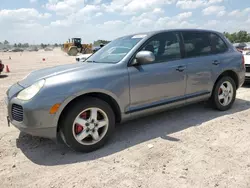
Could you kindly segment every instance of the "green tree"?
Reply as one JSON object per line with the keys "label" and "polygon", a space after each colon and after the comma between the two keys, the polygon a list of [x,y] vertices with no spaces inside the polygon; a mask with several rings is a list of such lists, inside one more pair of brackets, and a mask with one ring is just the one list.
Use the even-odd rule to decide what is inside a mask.
{"label": "green tree", "polygon": [[247,38],[248,34],[246,31],[240,31],[236,34],[238,42],[242,43],[243,42],[247,42]]}
{"label": "green tree", "polygon": [[92,45],[96,46],[100,46],[100,44],[104,44],[105,45],[111,41],[102,40],[98,40],[93,42],[95,43]]}
{"label": "green tree", "polygon": [[9,45],[9,43],[6,39],[4,42],[4,45]]}
{"label": "green tree", "polygon": [[233,43],[237,43],[250,42],[250,33],[247,33],[247,31],[243,31],[243,30],[241,31],[232,33],[224,32],[223,34]]}
{"label": "green tree", "polygon": [[29,46],[29,44],[28,43],[24,43],[22,46],[25,48],[28,48]]}
{"label": "green tree", "polygon": [[41,42],[41,46],[40,44],[41,48],[46,48],[46,45],[42,43]]}

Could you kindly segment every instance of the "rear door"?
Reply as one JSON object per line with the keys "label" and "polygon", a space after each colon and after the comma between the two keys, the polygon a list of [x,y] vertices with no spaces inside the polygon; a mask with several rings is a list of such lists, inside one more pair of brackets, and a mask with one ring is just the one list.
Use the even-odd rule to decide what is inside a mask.
{"label": "rear door", "polygon": [[185,52],[185,60],[187,67],[187,83],[186,92],[187,102],[190,102],[198,98],[202,99],[206,97],[211,93],[213,86],[213,67],[219,65],[219,59],[217,55],[213,53],[211,45],[210,37],[210,33],[206,32],[196,31],[183,31],[182,34]]}

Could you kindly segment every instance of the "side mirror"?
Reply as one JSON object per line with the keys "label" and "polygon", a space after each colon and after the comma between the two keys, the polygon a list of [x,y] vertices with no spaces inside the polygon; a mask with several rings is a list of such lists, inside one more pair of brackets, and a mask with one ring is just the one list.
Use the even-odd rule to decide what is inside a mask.
{"label": "side mirror", "polygon": [[150,51],[141,51],[137,53],[135,58],[132,64],[133,65],[144,64],[153,63],[151,62],[155,61],[155,55]]}

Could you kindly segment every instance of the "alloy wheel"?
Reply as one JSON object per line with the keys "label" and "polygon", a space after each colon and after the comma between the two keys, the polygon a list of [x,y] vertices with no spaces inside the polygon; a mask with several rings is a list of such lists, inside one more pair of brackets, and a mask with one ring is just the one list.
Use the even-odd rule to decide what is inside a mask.
{"label": "alloy wheel", "polygon": [[75,119],[72,128],[73,136],[80,144],[85,145],[93,145],[99,142],[106,134],[108,129],[109,123],[108,117],[106,113],[102,110],[98,108],[93,107],[85,110],[78,114],[78,115]]}
{"label": "alloy wheel", "polygon": [[234,94],[233,87],[231,83],[228,81],[224,81],[226,82],[223,82],[219,88],[218,94],[218,98],[220,103],[222,106],[226,106],[230,104],[233,98]]}

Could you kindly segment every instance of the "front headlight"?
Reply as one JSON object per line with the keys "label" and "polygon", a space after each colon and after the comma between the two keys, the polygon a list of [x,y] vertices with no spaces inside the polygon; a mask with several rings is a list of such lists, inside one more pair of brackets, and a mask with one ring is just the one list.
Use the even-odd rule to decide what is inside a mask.
{"label": "front headlight", "polygon": [[44,85],[45,84],[45,80],[41,80],[37,82],[21,91],[17,96],[18,99],[23,100],[29,100],[33,98],[40,90]]}

